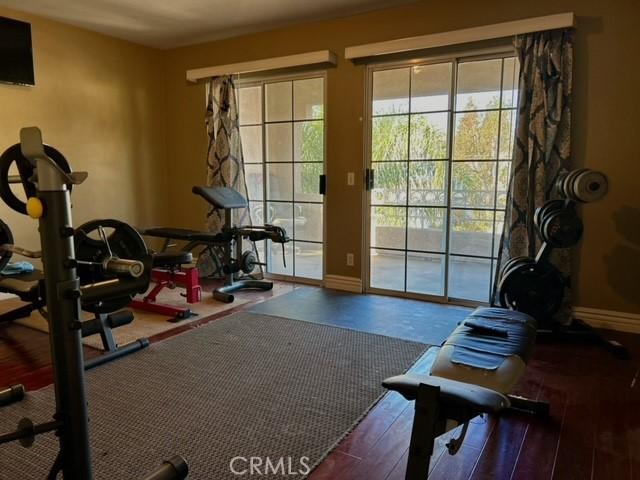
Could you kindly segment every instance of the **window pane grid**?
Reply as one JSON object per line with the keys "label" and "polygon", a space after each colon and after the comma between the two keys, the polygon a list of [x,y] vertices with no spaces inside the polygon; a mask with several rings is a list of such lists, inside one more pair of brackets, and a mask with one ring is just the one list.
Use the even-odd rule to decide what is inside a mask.
{"label": "window pane grid", "polygon": [[[324,171],[324,77],[312,77],[308,78],[260,83],[259,88],[262,96],[260,122],[253,121],[243,124],[240,117],[241,126],[257,128],[261,131],[262,158],[255,155],[245,161],[245,172],[250,171],[254,182],[258,181],[256,166],[262,170],[262,183],[249,188],[249,197],[253,218],[283,226],[292,240],[284,246],[287,266],[282,265],[282,250],[275,245],[267,245],[267,271],[271,273],[318,279],[322,279],[323,261],[322,219],[323,201],[317,192],[319,184],[317,174]],[[313,127],[314,136],[310,139],[316,142],[313,146],[319,153],[311,158],[304,149],[309,147],[309,139],[305,135],[306,124]],[[258,134],[251,130],[244,130],[246,134]],[[263,192],[262,198],[257,198],[259,189]],[[241,98],[243,89],[252,87],[239,87]],[[244,106],[250,106],[246,100]]]}
{"label": "window pane grid", "polygon": [[[420,275],[419,264],[408,258],[413,254],[444,255],[451,261],[483,261],[477,269],[472,263],[451,265],[452,273],[440,294],[446,297],[488,301],[488,294],[477,289],[473,292],[461,293],[451,282],[465,282],[465,277],[491,287],[498,250],[499,236],[504,220],[506,192],[512,152],[516,105],[517,62],[514,57],[500,56],[495,59],[445,62],[449,68],[448,81],[440,81],[441,86],[434,89],[436,75],[422,77],[421,92],[427,92],[425,97],[417,97],[413,66],[373,70],[372,153],[371,164],[375,171],[375,186],[371,194],[371,212],[398,211],[390,225],[384,224],[384,215],[378,219],[388,231],[394,223],[404,230],[403,241],[395,246],[374,241],[376,224],[372,216],[372,236],[370,244],[370,287],[415,292],[407,275]],[[422,210],[435,212],[441,210],[452,214],[444,216],[446,238],[457,235],[459,240],[465,237],[464,244],[446,244],[446,248],[421,248],[421,244],[410,245],[417,232],[432,231],[437,225],[416,219],[411,213]],[[388,272],[395,271],[398,277],[392,287],[379,285],[385,280],[375,278],[377,274],[385,275],[381,269],[386,261]],[[438,161],[449,165],[439,182],[433,183],[433,173],[429,172]],[[429,139],[446,138],[444,154],[432,154],[440,148]],[[454,229],[454,214],[462,222]],[[469,137],[466,149],[458,142]],[[412,130],[420,128],[418,121],[425,122],[425,130]],[[395,134],[381,137],[385,130],[391,130]],[[441,102],[448,97],[447,109]],[[472,134],[480,134],[481,143]],[[393,256],[384,259],[385,251]],[[403,226],[397,223],[401,217]]]}

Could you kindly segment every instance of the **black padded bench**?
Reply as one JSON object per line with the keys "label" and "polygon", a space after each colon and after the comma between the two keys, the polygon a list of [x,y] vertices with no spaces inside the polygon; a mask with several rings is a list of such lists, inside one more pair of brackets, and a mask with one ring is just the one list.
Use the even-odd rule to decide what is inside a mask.
{"label": "black padded bench", "polygon": [[385,388],[398,392],[408,400],[415,401],[415,414],[407,467],[406,480],[426,479],[429,468],[429,464],[436,438],[459,425],[463,425],[461,435],[447,443],[449,454],[456,454],[462,443],[470,420],[483,413],[497,413],[506,409],[513,408],[543,415],[548,414],[548,404],[510,395],[511,391],[525,371],[527,362],[531,355],[536,337],[536,321],[524,313],[498,308],[485,307],[477,309],[461,322],[441,346],[428,372],[424,374],[409,373],[388,378],[382,383]]}
{"label": "black padded bench", "polygon": [[231,237],[225,233],[211,233],[181,228],[159,227],[153,227],[141,231],[144,235],[172,240],[184,240],[190,242],[200,242],[206,244],[223,244],[226,242],[230,241]]}
{"label": "black padded bench", "polygon": [[[82,322],[81,332],[83,337],[94,335],[100,335],[103,347],[104,353],[85,361],[85,368],[89,369],[125,355],[132,353],[148,346],[150,342],[144,337],[124,345],[118,345],[113,336],[112,329],[132,323],[134,315],[128,310],[121,310],[116,312],[106,313],[94,313],[94,318]],[[33,311],[46,307],[46,301],[43,283],[44,275],[42,271],[36,270],[32,272],[9,276],[0,276],[0,292],[15,295],[22,301],[27,303],[14,309],[0,314],[0,324],[24,318],[29,317]]]}
{"label": "black padded bench", "polygon": [[[224,276],[224,285],[215,289],[212,293],[215,298],[226,303],[234,302],[233,292],[244,289],[270,290],[273,286],[272,282],[251,276],[252,271],[259,265],[266,265],[258,260],[255,248],[243,252],[243,238],[253,242],[267,240],[282,244],[287,243],[289,239],[284,228],[272,225],[255,226],[251,225],[237,226],[232,223],[232,210],[248,207],[248,202],[238,191],[228,187],[214,187],[194,186],[191,191],[205,200],[211,209],[223,211],[224,222],[219,233],[212,233],[180,228],[157,227],[140,230],[144,235],[162,238],[165,240],[162,250],[169,248],[172,240],[180,240],[188,242],[182,249],[188,252],[198,248],[218,264],[213,270]],[[283,245],[283,263],[285,257]],[[201,272],[202,276],[209,275]]]}

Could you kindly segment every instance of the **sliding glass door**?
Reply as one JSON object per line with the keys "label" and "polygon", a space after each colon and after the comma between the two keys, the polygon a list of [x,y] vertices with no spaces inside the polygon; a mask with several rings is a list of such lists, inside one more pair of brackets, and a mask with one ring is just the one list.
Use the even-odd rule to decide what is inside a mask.
{"label": "sliding glass door", "polygon": [[276,277],[317,280],[323,279],[324,261],[324,197],[320,190],[320,179],[324,172],[325,141],[324,100],[325,78],[321,75],[241,84],[238,89],[240,127],[248,188],[252,221],[256,224],[268,223],[284,227],[293,241],[285,245],[284,258],[281,245],[261,242],[258,246],[260,257],[267,262],[266,272]]}
{"label": "sliding glass door", "polygon": [[518,68],[517,61],[513,56],[499,56],[494,58],[464,59],[374,67],[369,69],[370,146],[368,210],[368,290],[445,300],[488,302],[503,221],[513,140]]}

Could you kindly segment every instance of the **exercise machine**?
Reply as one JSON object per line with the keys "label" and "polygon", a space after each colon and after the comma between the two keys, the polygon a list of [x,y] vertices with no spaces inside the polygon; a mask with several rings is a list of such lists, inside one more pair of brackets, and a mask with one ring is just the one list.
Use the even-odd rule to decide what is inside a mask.
{"label": "exercise machine", "polygon": [[[70,191],[73,186],[83,183],[87,176],[86,172],[72,172],[62,154],[52,147],[43,145],[39,128],[31,127],[20,130],[20,143],[9,148],[0,157],[0,196],[12,209],[38,220],[41,247],[55,393],[56,410],[51,421],[36,425],[29,419],[20,420],[16,431],[0,435],[0,444],[16,441],[27,447],[32,445],[37,435],[55,431],[60,447],[48,478],[55,479],[60,471],[65,480],[91,480],[93,476],[89,438],[88,419],[81,334],[80,301],[99,303],[121,298],[148,285],[148,279],[143,274],[150,266],[150,257],[143,261],[112,257],[97,265],[85,265],[101,271],[104,279],[95,283],[82,285],[77,270],[80,264],[76,258],[74,244],[75,230],[72,225]],[[149,476],[147,480],[170,480],[186,478],[188,467],[183,458],[174,457]],[[25,203],[15,196],[11,189],[10,183],[21,183],[29,200]],[[9,167],[15,162],[20,174],[16,178],[9,175]]]}
{"label": "exercise machine", "polygon": [[[284,250],[284,244],[289,241],[286,231],[281,227],[272,225],[252,226],[234,226],[232,220],[232,209],[247,208],[248,202],[240,193],[230,187],[212,187],[194,186],[192,192],[205,200],[212,208],[224,210],[224,224],[220,233],[201,232],[193,230],[176,228],[151,228],[143,230],[144,235],[164,238],[166,246],[173,240],[187,240],[186,251],[190,251],[203,246],[212,258],[219,258],[224,274],[224,285],[213,290],[213,298],[226,303],[234,302],[233,292],[243,289],[252,289],[269,290],[273,288],[273,282],[253,278],[249,275],[259,265],[263,265],[252,250],[242,251],[242,239],[247,239],[251,242],[266,240],[281,244],[283,248],[283,261],[286,265]],[[244,272],[245,276],[239,273]]]}
{"label": "exercise machine", "polygon": [[[130,302],[131,293],[118,299],[113,299],[106,303],[101,301],[90,303],[81,298],[82,309],[94,314],[93,318],[82,322],[81,334],[83,338],[93,335],[100,335],[104,354],[85,361],[86,370],[137,351],[150,345],[148,339],[140,338],[125,345],[117,345],[113,335],[113,329],[130,324],[135,318],[130,310],[121,310]],[[5,277],[0,277],[0,292],[13,294],[27,303],[10,311],[0,314],[0,324],[27,317],[35,310],[40,311],[44,318],[47,319],[45,290],[43,272],[36,270],[32,272]],[[121,243],[110,241],[101,225],[101,232],[105,236],[98,241],[104,243],[109,254],[100,258],[92,257],[94,261],[78,259],[86,248],[86,243],[95,241],[86,236],[83,226],[75,230],[74,239],[77,261],[84,267],[102,267],[103,262],[119,257],[111,251],[110,243],[120,256],[127,255],[122,250]],[[8,226],[0,220],[0,270],[5,266],[13,254],[19,254],[31,258],[41,258],[41,252],[28,250],[12,244],[13,236]],[[118,225],[120,229],[130,229],[133,234],[138,234],[125,223],[114,220],[100,220],[98,224],[108,226]],[[142,262],[131,264],[133,269],[132,275],[139,277],[145,273],[144,266]],[[96,277],[81,279],[81,284],[95,283]],[[140,288],[144,286],[141,281]]]}
{"label": "exercise machine", "polygon": [[153,268],[151,272],[151,281],[156,285],[141,299],[135,299],[129,304],[132,308],[168,316],[170,323],[186,319],[196,314],[188,307],[180,307],[159,302],[157,298],[160,292],[166,288],[173,289],[177,287],[184,289],[184,294],[187,304],[194,304],[201,301],[201,288],[199,279],[198,268],[191,266],[186,266],[192,263],[193,257],[191,252],[167,250],[153,254]]}
{"label": "exercise machine", "polygon": [[452,455],[456,454],[462,445],[470,422],[474,417],[484,414],[498,414],[511,409],[537,415],[546,416],[550,412],[548,403],[515,396],[510,393],[524,372],[534,346],[537,326],[534,318],[524,313],[505,309],[484,307],[477,309],[461,322],[441,346],[438,350],[425,374],[410,373],[388,378],[383,381],[383,387],[398,392],[406,399],[415,402],[415,410],[407,463],[406,480],[422,480],[427,478],[436,438],[462,424],[461,433],[446,444],[447,452]]}
{"label": "exercise machine", "polygon": [[600,344],[619,358],[628,358],[629,354],[627,349],[617,341],[603,337],[600,333],[579,319],[573,319],[568,326],[561,325],[553,320],[554,315],[561,309],[567,285],[566,280],[561,273],[550,261],[551,252],[555,249],[566,249],[574,246],[581,240],[584,230],[584,226],[576,210],[577,205],[592,202],[600,199],[608,192],[608,181],[603,173],[587,169],[577,169],[560,176],[555,187],[558,198],[550,200],[534,211],[534,223],[542,244],[535,257],[515,257],[507,261],[501,270],[497,290],[499,303],[503,307],[527,313],[535,318],[539,323],[538,340],[543,341],[584,342]]}

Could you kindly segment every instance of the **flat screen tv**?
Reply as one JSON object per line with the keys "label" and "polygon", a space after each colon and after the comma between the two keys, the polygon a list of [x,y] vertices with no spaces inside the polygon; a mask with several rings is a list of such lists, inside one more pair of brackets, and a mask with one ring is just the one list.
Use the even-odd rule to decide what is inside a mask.
{"label": "flat screen tv", "polygon": [[0,17],[0,82],[13,84],[28,85],[35,85],[32,51],[31,32],[31,27],[29,23],[3,17]]}

